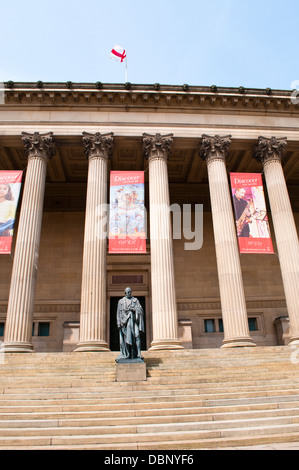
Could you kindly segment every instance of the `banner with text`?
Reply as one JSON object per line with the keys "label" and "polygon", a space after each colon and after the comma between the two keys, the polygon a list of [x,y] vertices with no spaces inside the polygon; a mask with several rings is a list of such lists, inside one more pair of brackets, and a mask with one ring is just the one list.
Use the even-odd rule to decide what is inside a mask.
{"label": "banner with text", "polygon": [[146,253],[146,241],[144,195],[144,171],[110,171],[110,210],[109,233],[109,253]]}
{"label": "banner with text", "polygon": [[0,254],[11,254],[11,249],[15,217],[21,186],[23,172],[18,170],[16,171],[0,171]]}
{"label": "banner with text", "polygon": [[230,173],[230,177],[235,218],[240,253],[265,253],[269,254],[274,253],[269,227],[264,194],[262,175],[257,173]]}

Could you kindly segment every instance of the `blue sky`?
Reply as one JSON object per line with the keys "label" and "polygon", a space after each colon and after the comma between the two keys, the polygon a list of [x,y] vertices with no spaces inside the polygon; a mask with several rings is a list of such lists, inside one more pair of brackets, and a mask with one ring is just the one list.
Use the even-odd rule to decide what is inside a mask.
{"label": "blue sky", "polygon": [[293,81],[299,81],[298,26],[299,2],[294,0],[277,1],[273,0],[151,0],[147,1],[141,0],[15,0],[11,2],[0,0],[2,20],[0,34],[0,81],[23,81],[86,82],[125,83],[125,66],[109,58],[110,51],[115,44],[119,44],[125,48],[127,53],[128,81],[137,84],[151,84],[155,83],[179,85],[183,84],[208,86],[215,84],[219,86],[240,86],[258,88],[291,89]]}

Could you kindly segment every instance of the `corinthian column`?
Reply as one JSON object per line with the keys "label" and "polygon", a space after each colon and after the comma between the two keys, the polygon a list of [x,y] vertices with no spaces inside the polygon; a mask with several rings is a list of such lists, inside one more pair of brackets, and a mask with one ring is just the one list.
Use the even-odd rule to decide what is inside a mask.
{"label": "corinthian column", "polygon": [[28,157],[28,163],[17,235],[11,281],[5,330],[4,346],[6,352],[29,352],[33,350],[33,346],[31,342],[37,272],[44,196],[47,162],[55,154],[55,150],[51,133],[45,134],[34,133],[30,134],[23,132],[21,137],[25,147],[25,153]]}
{"label": "corinthian column", "polygon": [[150,350],[165,349],[181,349],[182,345],[178,338],[178,325],[174,275],[173,252],[169,206],[170,206],[167,164],[167,159],[170,152],[172,141],[172,134],[165,136],[159,134],[153,135],[143,134],[144,156],[149,160],[149,185],[150,207],[150,230],[151,252],[151,275],[152,297],[152,311],[153,339]]}
{"label": "corinthian column", "polygon": [[112,152],[113,138],[113,133],[103,134],[98,133],[90,134],[83,132],[83,142],[85,146],[85,153],[88,159],[88,174],[86,208],[84,241],[81,295],[80,338],[76,351],[109,351],[107,340],[106,284],[106,257],[108,221],[107,200],[107,164]]}
{"label": "corinthian column", "polygon": [[225,163],[230,142],[230,136],[223,137],[202,135],[202,145],[200,151],[200,157],[206,161],[208,173],[213,225],[215,242],[217,264],[224,332],[224,338],[222,347],[256,346],[255,345],[249,335],[249,330],[245,299],[237,240],[231,200]]}
{"label": "corinthian column", "polygon": [[255,158],[262,162],[270,204],[282,277],[291,329],[291,343],[299,343],[299,251],[298,236],[293,215],[281,162],[282,157],[286,146],[286,138],[278,139],[274,137],[271,138],[259,137],[257,145],[254,148],[253,154]]}

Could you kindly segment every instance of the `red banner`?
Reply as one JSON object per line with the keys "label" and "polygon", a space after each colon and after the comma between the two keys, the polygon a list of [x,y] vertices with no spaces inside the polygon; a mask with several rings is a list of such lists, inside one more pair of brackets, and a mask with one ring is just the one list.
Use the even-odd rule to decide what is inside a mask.
{"label": "red banner", "polygon": [[269,227],[264,194],[262,178],[261,174],[253,173],[230,173],[230,177],[235,218],[240,253],[265,253],[269,254],[274,253],[272,243]]}
{"label": "red banner", "polygon": [[10,254],[13,234],[13,230],[17,206],[21,187],[22,176],[23,172],[18,170],[16,171],[0,171],[0,254]]}
{"label": "red banner", "polygon": [[145,209],[144,206],[144,171],[111,171],[110,176],[110,209],[109,232],[109,253],[146,253]]}

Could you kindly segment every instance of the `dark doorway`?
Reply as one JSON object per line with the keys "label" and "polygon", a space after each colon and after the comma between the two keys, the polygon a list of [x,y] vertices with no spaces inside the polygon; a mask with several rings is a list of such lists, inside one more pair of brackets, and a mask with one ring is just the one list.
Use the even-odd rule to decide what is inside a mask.
{"label": "dark doorway", "polygon": [[[111,297],[110,300],[110,351],[119,351],[120,348],[119,343],[119,333],[117,327],[116,318],[117,306],[118,302],[123,296],[119,297]],[[143,309],[144,313],[144,317],[145,329],[146,330],[145,297],[143,296],[138,296],[138,299]],[[141,349],[146,351],[146,331],[141,335]]]}

